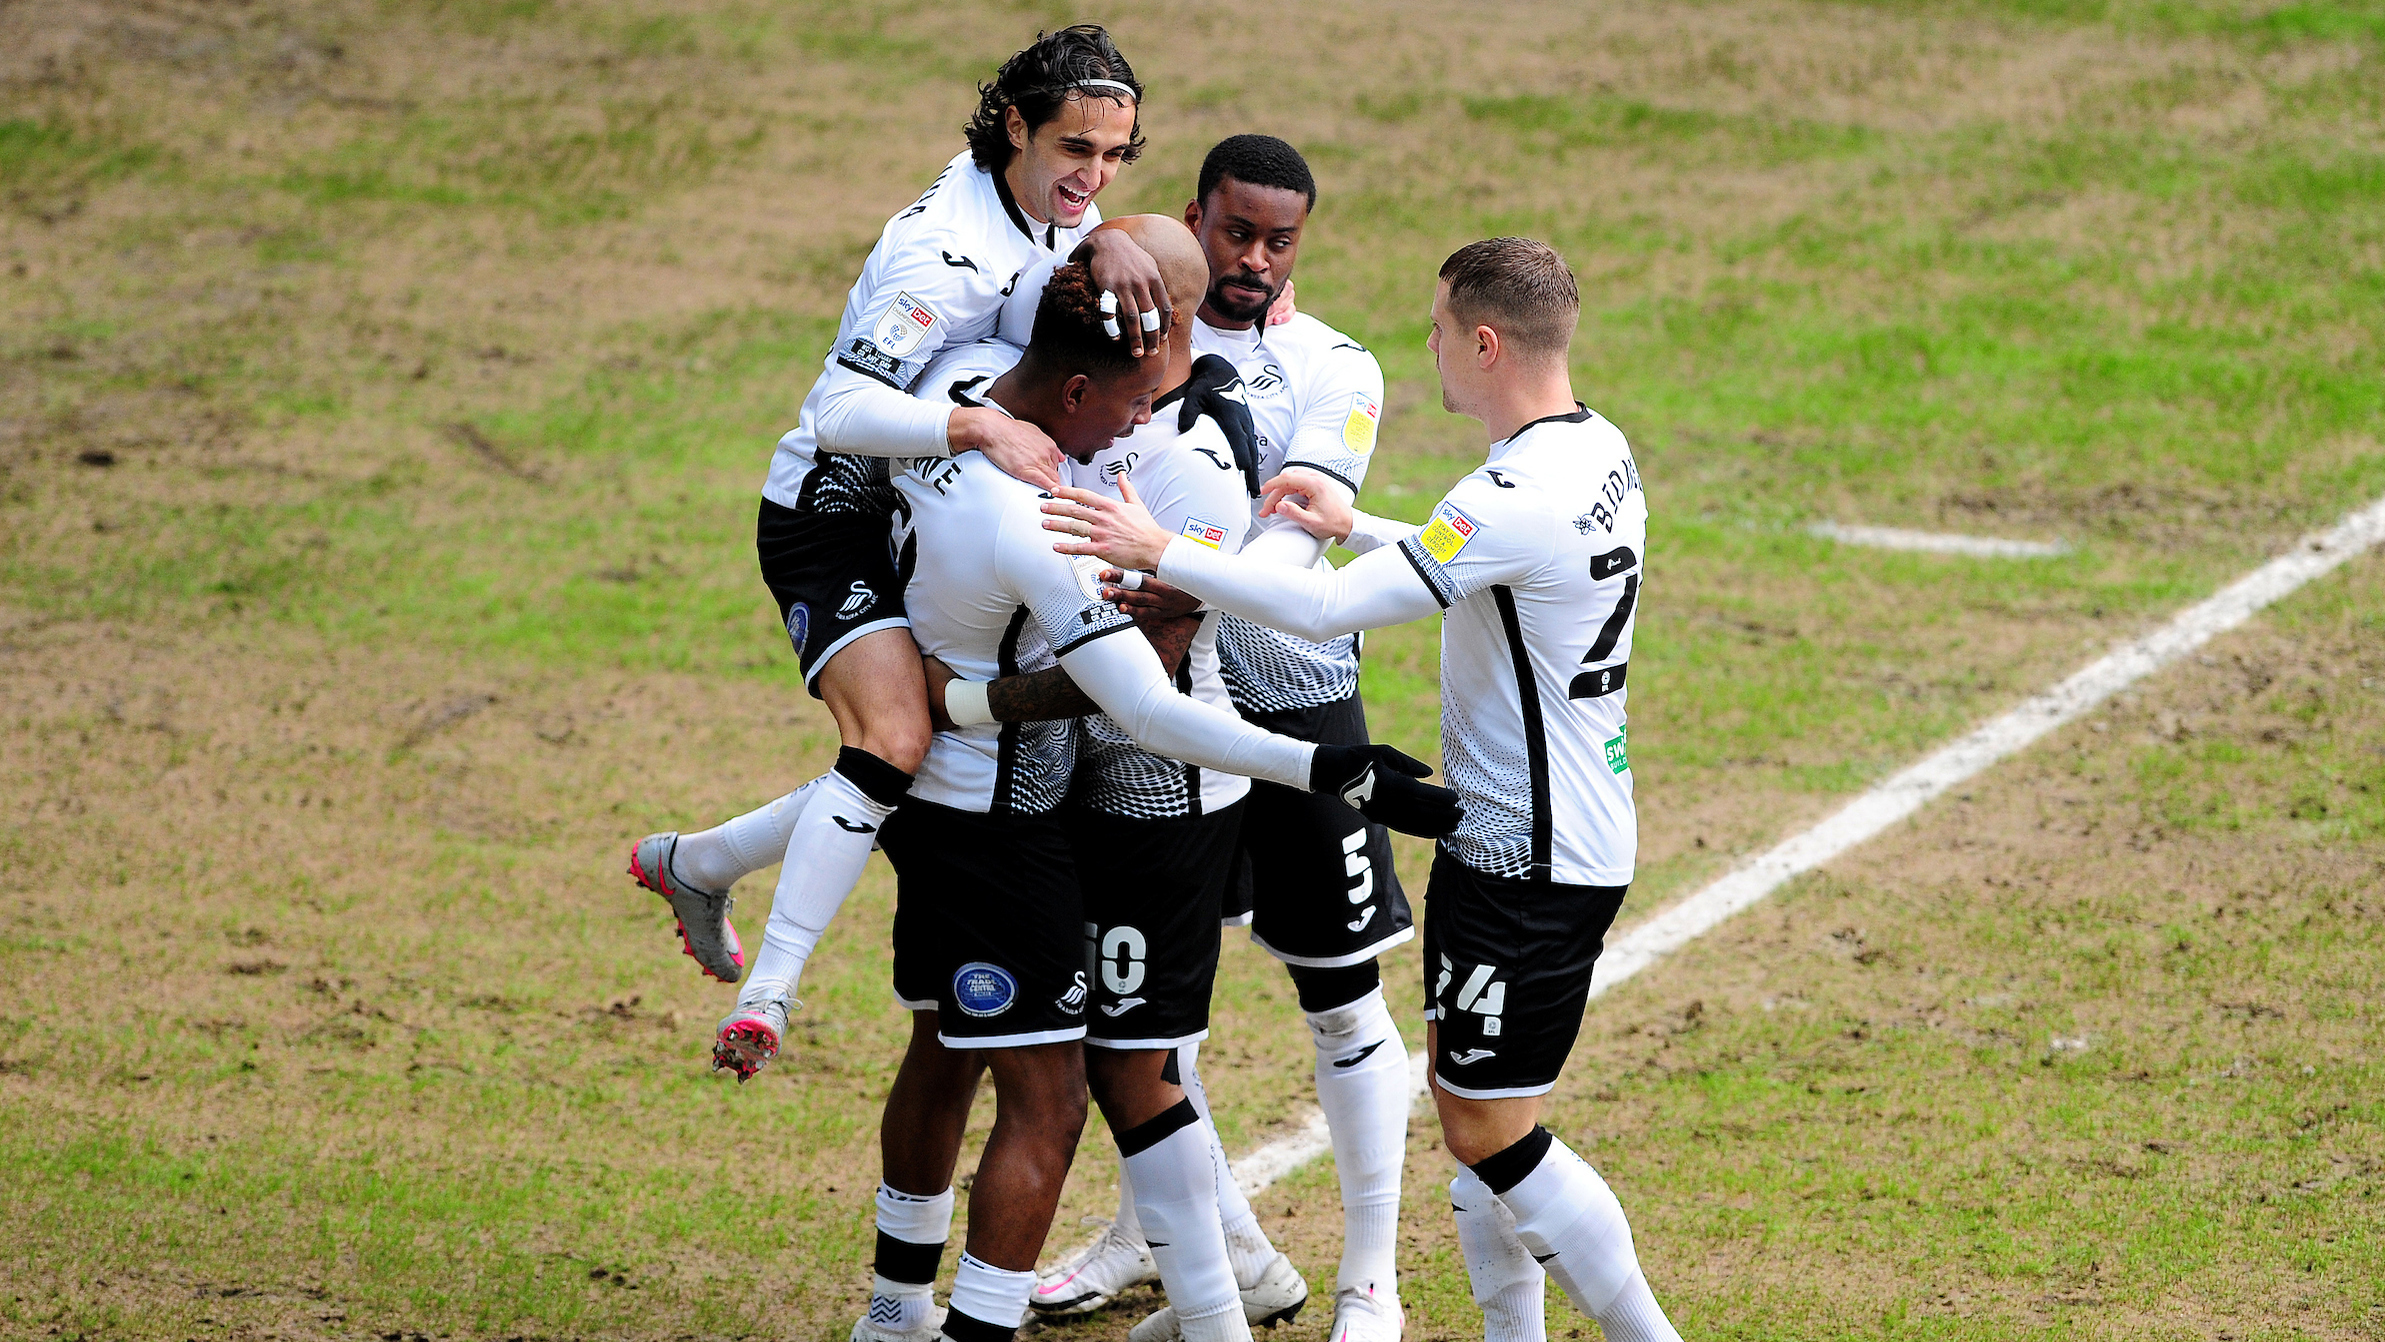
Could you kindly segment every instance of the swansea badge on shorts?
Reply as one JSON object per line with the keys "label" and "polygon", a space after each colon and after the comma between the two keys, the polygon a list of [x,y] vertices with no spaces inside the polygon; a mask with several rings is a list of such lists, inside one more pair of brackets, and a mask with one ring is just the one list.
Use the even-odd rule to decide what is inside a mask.
{"label": "swansea badge on shorts", "polygon": [[1018,988],[1015,978],[1005,969],[983,962],[970,962],[956,970],[953,981],[955,1003],[963,1013],[973,1017],[990,1017],[1007,1010],[1016,1000]]}

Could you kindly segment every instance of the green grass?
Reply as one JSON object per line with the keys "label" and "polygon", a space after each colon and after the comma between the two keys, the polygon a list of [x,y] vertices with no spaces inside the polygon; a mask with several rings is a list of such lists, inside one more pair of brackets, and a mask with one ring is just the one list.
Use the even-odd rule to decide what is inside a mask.
{"label": "green grass", "polygon": [[[763,1083],[732,1094],[699,1072],[714,1010],[612,868],[623,834],[705,824],[818,770],[834,733],[801,698],[748,548],[754,492],[877,228],[951,152],[972,88],[1052,7],[444,2],[288,11],[158,46],[106,45],[0,118],[0,603],[18,895],[0,938],[0,1331],[32,1335],[835,1334],[867,1257],[873,1124],[903,1028],[883,1000],[884,872],[873,873],[807,989],[810,1037]],[[1110,212],[1179,209],[1206,144],[1252,127],[1293,137],[1319,168],[1324,197],[1299,269],[1301,303],[1376,350],[1391,398],[1366,506],[1415,518],[1477,457],[1476,428],[1439,411],[1422,316],[1440,257],[1473,236],[1528,231],[1568,253],[1585,293],[1576,387],[1632,437],[1653,504],[1632,740],[1647,834],[1634,917],[2385,489],[2385,69],[2377,5],[1984,0],[1584,12],[1488,27],[1417,8],[1356,28],[1129,9],[1116,22],[1150,87],[1150,154],[1104,198]],[[1821,877],[1597,1008],[1556,1113],[1631,1204],[1652,1269],[1700,1336],[1973,1336],[2368,1335],[2378,1316],[2371,931],[2385,776],[2372,743],[2376,584],[2359,577],[2303,595],[2269,626],[2339,671],[2197,669],[2211,695],[2079,743]],[[1306,1052],[1280,971],[1236,943],[1209,1076],[1230,1146],[1259,1142],[1303,1092]],[[1371,636],[1364,681],[1376,733],[1429,754],[1437,732],[1437,620]],[[1410,1164],[1411,1336],[1441,1339],[1476,1327],[1424,1150]],[[1821,518],[2069,540],[2059,560],[1979,562],[1836,547],[1804,531]],[[1261,1207],[1329,1291],[1335,1191],[1320,1163]],[[2035,806],[2046,828],[1964,869],[1901,870]],[[157,999],[119,1028],[93,988],[156,975]],[[1054,1241],[1103,1205],[1092,1156]],[[1415,999],[1413,946],[1388,969],[1403,1014]]]}

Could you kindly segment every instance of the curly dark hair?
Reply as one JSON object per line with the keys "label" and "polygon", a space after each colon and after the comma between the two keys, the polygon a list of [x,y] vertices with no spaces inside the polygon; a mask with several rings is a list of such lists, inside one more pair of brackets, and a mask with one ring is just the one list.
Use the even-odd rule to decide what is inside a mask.
{"label": "curly dark hair", "polygon": [[1076,87],[1087,80],[1114,80],[1130,87],[1137,117],[1123,158],[1130,163],[1140,156],[1145,144],[1138,117],[1143,88],[1104,27],[1083,23],[1039,35],[1036,41],[1004,62],[991,82],[979,85],[980,104],[963,128],[975,165],[994,174],[1006,169],[1015,151],[1006,133],[1006,111],[1016,106],[1030,133],[1051,121],[1071,97],[1097,97],[1123,103],[1129,100],[1117,89]]}
{"label": "curly dark hair", "polygon": [[1082,373],[1100,380],[1121,375],[1141,365],[1121,336],[1113,337],[1104,330],[1104,317],[1099,308],[1100,291],[1084,262],[1062,265],[1052,272],[1036,311],[1026,356],[1048,374],[1066,376]]}
{"label": "curly dark hair", "polygon": [[1284,189],[1304,193],[1312,210],[1319,195],[1309,166],[1296,148],[1279,138],[1258,134],[1238,134],[1216,144],[1205,157],[1197,179],[1195,199],[1205,204],[1210,194],[1225,179],[1234,179],[1253,186]]}

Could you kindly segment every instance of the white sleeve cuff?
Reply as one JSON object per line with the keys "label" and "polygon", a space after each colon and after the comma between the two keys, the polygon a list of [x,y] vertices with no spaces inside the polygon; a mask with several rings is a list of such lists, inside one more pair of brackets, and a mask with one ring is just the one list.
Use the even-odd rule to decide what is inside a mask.
{"label": "white sleeve cuff", "polygon": [[995,722],[989,706],[989,683],[956,679],[946,685],[944,693],[945,713],[957,727],[963,728]]}

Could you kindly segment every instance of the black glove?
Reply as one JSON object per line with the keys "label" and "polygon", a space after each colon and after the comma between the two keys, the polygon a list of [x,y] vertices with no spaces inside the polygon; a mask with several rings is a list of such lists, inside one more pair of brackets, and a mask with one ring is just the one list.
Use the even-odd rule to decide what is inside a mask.
{"label": "black glove", "polygon": [[1432,768],[1389,745],[1372,744],[1358,746],[1318,745],[1313,758],[1310,779],[1312,792],[1337,796],[1373,822],[1419,837],[1437,838],[1452,833],[1464,816],[1456,793],[1446,788],[1417,781],[1432,774]]}
{"label": "black glove", "polygon": [[1256,433],[1239,373],[1227,359],[1210,353],[1194,360],[1188,381],[1157,403],[1155,410],[1181,400],[1178,433],[1189,432],[1200,415],[1207,414],[1220,426],[1232,449],[1235,462],[1244,474],[1249,497],[1260,496],[1259,462]]}

